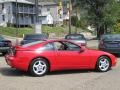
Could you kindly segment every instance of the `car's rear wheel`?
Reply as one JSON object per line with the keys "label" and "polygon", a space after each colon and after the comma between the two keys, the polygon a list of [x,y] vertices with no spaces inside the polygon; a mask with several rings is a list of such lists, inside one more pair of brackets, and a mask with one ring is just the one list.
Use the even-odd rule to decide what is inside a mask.
{"label": "car's rear wheel", "polygon": [[111,62],[109,58],[110,57],[105,56],[101,56],[98,60],[96,66],[97,71],[101,72],[105,72],[109,70],[111,67]]}
{"label": "car's rear wheel", "polygon": [[33,60],[30,66],[29,70],[31,74],[31,75],[36,76],[41,76],[45,75],[48,71],[49,69],[49,65],[47,61],[45,59],[41,58],[36,58],[38,59]]}

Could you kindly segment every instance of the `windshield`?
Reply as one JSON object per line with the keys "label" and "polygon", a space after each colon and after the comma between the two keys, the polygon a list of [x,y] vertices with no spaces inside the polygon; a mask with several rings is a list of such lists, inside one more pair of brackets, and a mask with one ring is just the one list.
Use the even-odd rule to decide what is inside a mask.
{"label": "windshield", "polygon": [[102,40],[120,40],[120,35],[104,35],[102,38]]}
{"label": "windshield", "polygon": [[64,38],[66,39],[73,40],[85,40],[84,36],[82,35],[68,35]]}

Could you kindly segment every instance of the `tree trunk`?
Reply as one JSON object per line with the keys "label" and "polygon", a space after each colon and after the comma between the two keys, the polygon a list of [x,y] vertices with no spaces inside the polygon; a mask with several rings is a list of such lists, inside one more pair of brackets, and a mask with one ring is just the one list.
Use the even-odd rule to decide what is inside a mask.
{"label": "tree trunk", "polygon": [[102,35],[106,32],[105,31],[104,25],[100,25],[102,26],[97,26],[97,38],[100,39],[101,35]]}

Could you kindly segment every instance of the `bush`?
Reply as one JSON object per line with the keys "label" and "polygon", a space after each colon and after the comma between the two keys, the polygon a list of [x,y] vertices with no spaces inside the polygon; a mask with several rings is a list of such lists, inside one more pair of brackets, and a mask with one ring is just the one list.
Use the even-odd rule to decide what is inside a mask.
{"label": "bush", "polygon": [[72,16],[71,19],[71,25],[78,27],[79,27],[79,21],[77,16]]}
{"label": "bush", "polygon": [[112,33],[120,34],[120,23],[119,23],[115,25],[114,26],[114,32]]}

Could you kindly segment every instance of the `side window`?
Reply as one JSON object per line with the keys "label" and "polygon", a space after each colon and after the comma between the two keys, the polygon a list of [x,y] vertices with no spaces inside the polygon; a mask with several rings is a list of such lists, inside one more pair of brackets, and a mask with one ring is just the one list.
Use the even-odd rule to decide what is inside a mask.
{"label": "side window", "polygon": [[62,43],[58,42],[54,42],[54,48],[57,50],[64,50],[64,45]]}
{"label": "side window", "polygon": [[80,51],[80,47],[72,43],[68,42],[63,42],[65,43],[67,47],[67,51]]}
{"label": "side window", "polygon": [[4,2],[2,5],[2,11],[4,8]]}
{"label": "side window", "polygon": [[54,47],[52,43],[49,43],[45,45],[45,46],[41,49],[46,51],[47,50],[53,51],[54,49]]}
{"label": "side window", "polygon": [[55,50],[64,51],[80,51],[80,47],[72,43],[68,42],[54,42],[54,46]]}
{"label": "side window", "polygon": [[47,11],[50,11],[50,8],[47,8]]}
{"label": "side window", "polygon": [[5,21],[5,15],[2,15],[2,20]]}

